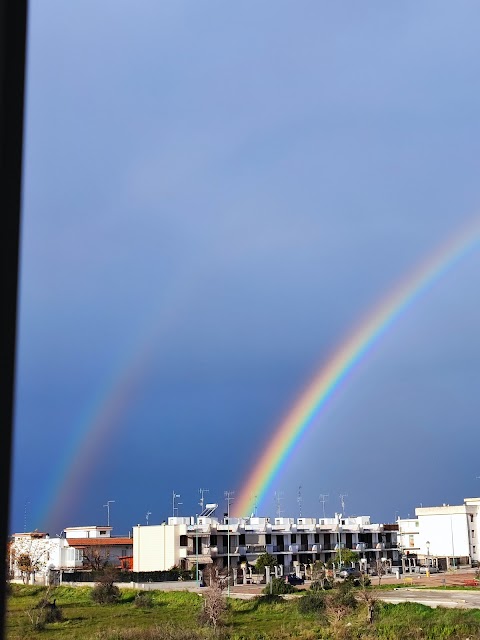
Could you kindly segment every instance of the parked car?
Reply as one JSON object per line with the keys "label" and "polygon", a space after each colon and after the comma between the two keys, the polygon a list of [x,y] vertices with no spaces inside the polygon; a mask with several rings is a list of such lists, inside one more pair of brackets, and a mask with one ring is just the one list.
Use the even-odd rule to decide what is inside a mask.
{"label": "parked car", "polygon": [[338,575],[342,578],[349,578],[347,577],[359,578],[362,576],[362,572],[360,570],[350,567],[346,567],[342,569],[341,569]]}
{"label": "parked car", "polygon": [[286,576],[286,582],[287,582],[292,585],[299,585],[304,584],[304,579],[294,574],[290,574]]}
{"label": "parked car", "polygon": [[432,566],[428,567],[424,566],[420,566],[419,571],[420,574],[426,574],[428,570],[431,573],[438,573],[439,571],[437,566]]}

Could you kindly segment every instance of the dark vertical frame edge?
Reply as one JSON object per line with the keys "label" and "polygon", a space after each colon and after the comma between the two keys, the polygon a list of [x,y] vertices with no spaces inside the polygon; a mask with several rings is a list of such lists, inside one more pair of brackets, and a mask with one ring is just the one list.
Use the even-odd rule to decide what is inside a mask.
{"label": "dark vertical frame edge", "polygon": [[2,502],[0,530],[3,559],[0,564],[2,585],[0,592],[1,638],[5,637],[6,582],[7,576],[6,556],[9,533],[9,517],[14,410],[19,258],[21,205],[25,82],[27,18],[28,0],[1,0],[0,5],[0,159],[0,192],[2,196],[1,236],[1,291],[2,327],[0,334],[0,415],[1,435],[0,458],[0,476],[2,495]]}

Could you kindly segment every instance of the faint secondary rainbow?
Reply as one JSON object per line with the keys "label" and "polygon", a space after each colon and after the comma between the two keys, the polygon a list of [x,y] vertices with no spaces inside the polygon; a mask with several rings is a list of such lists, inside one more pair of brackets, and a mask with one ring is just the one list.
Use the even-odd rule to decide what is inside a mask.
{"label": "faint secondary rainbow", "polygon": [[402,281],[398,284],[394,290],[374,308],[334,352],[332,356],[320,369],[298,398],[289,412],[274,432],[270,441],[259,457],[254,467],[249,471],[247,479],[234,503],[233,513],[239,517],[251,515],[256,504],[260,504],[303,436],[313,424],[315,420],[336,390],[367,354],[371,348],[406,309],[430,286],[477,245],[480,239],[480,223],[478,218],[434,252]]}

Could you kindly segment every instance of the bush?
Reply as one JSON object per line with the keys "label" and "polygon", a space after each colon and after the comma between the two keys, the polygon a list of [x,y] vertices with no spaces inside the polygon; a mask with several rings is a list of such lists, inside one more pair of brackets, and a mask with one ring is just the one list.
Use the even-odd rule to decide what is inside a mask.
{"label": "bush", "polygon": [[94,602],[98,604],[113,604],[118,602],[120,598],[120,590],[117,586],[112,583],[97,583],[92,590],[91,597]]}
{"label": "bush", "polygon": [[153,608],[153,598],[151,592],[139,592],[135,597],[134,601],[134,605],[138,608]]}
{"label": "bush", "polygon": [[261,592],[267,595],[281,595],[285,594],[296,593],[297,591],[294,586],[287,582],[282,578],[271,578],[271,584],[267,584]]}
{"label": "bush", "polygon": [[321,581],[315,581],[311,583],[310,588],[311,591],[320,591],[320,592],[332,589],[333,585],[331,581],[327,580],[323,580],[323,586]]}
{"label": "bush", "polygon": [[306,592],[298,601],[298,609],[300,613],[307,614],[314,613],[318,613],[324,610],[325,606],[325,597],[322,591],[317,590]]}

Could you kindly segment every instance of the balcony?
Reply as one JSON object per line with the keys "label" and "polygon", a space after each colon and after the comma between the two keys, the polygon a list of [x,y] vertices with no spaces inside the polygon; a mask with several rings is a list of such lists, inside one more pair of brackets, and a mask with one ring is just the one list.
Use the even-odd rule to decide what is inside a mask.
{"label": "balcony", "polygon": [[259,545],[249,544],[245,547],[245,553],[250,554],[258,553],[259,554],[266,553],[267,551],[267,546],[265,545]]}

